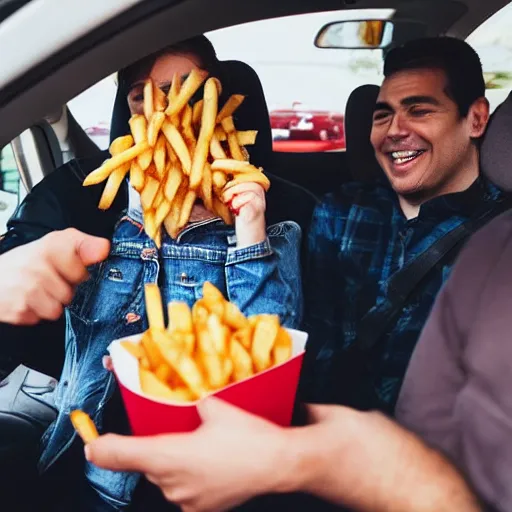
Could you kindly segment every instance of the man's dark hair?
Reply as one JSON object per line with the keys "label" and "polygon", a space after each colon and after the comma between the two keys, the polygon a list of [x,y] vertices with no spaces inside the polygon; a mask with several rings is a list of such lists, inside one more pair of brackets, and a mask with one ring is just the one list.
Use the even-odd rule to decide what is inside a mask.
{"label": "man's dark hair", "polygon": [[387,78],[401,71],[419,69],[441,69],[447,77],[446,93],[457,104],[460,115],[466,117],[472,104],[479,98],[485,95],[485,85],[480,58],[473,48],[464,41],[450,37],[438,37],[413,40],[391,50],[386,57],[384,67],[384,76]]}
{"label": "man's dark hair", "polygon": [[208,72],[213,76],[218,76],[220,65],[214,48],[211,42],[203,34],[189,39],[170,45],[139,60],[120,70],[118,74],[118,80],[120,88],[127,91],[134,82],[148,74],[158,58],[165,55],[192,55],[198,58],[200,67]]}

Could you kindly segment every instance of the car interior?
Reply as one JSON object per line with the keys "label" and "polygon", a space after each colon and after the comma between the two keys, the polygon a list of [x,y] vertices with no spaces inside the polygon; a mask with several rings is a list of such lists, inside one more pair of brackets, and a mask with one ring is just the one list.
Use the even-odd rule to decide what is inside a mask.
{"label": "car interior", "polygon": [[[290,0],[261,0],[255,3],[231,0],[123,0],[90,3],[78,17],[73,11],[72,2],[55,2],[53,6],[41,0],[13,0],[0,5],[0,41],[4,72],[0,82],[0,148],[4,148],[0,162],[0,174],[7,171],[7,153],[13,154],[14,171],[19,177],[18,202],[42,179],[71,158],[88,158],[104,150],[91,140],[70,104],[73,99],[128,64],[165,46],[198,34],[208,34],[245,24],[276,18],[283,18],[283,45],[287,44],[286,17],[330,13],[329,22],[347,20],[346,13],[354,20],[375,20],[375,10],[389,10],[384,19],[397,25],[387,46],[373,45],[370,51],[379,51],[380,61],[389,48],[416,37],[449,35],[464,39],[509,5],[509,0]],[[366,82],[364,74],[343,105],[346,150],[314,152],[279,152],[274,149],[267,92],[254,65],[237,56],[237,47],[232,47],[233,59],[223,59],[223,69],[233,91],[246,95],[248,99],[240,108],[238,129],[258,129],[257,144],[250,148],[251,160],[262,166],[271,177],[273,185],[275,216],[294,220],[302,226],[305,241],[313,208],[324,194],[336,192],[343,183],[350,181],[375,182],[384,178],[369,141],[373,109],[380,88],[372,81]],[[508,99],[495,111],[482,146],[482,166],[490,178],[503,188],[512,189],[512,179],[508,168],[512,122],[512,100]],[[23,369],[12,378],[11,385],[20,387],[20,382],[28,383],[41,394],[49,393],[59,377],[64,346],[53,339],[47,350],[48,364],[34,369],[50,377]],[[127,133],[129,114],[124,101],[118,97],[111,105],[109,140]],[[59,37],[51,34],[52,30],[37,30],[41,17],[66,25]],[[349,51],[358,57],[369,49],[341,46],[336,49],[318,49],[318,56],[328,51],[335,57]],[[20,40],[34,33],[30,48],[16,47],[9,38]],[[9,424],[0,411],[0,432],[13,432],[19,425]],[[62,339],[63,325],[59,322],[54,329],[55,338]],[[66,124],[64,138],[56,129],[63,118]],[[321,95],[321,80],[312,76],[311,81]],[[512,88],[512,81],[509,87],[504,84],[500,104]],[[62,112],[61,118],[49,120],[49,112]],[[313,34],[320,34],[325,23],[314,26]],[[289,85],[284,75],[280,83],[284,91]],[[246,46],[258,46],[258,40],[245,42]],[[507,47],[512,48],[512,34]],[[308,43],[314,48],[314,37]]]}

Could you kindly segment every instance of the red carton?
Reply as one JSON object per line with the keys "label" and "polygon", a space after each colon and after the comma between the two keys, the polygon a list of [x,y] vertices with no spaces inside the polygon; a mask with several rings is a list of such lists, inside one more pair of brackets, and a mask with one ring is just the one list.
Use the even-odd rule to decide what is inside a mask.
{"label": "red carton", "polygon": [[[201,423],[197,408],[197,402],[179,403],[147,396],[140,389],[137,359],[121,346],[121,341],[139,342],[140,335],[114,341],[109,347],[114,370],[127,412],[133,435],[153,435],[165,433],[176,433],[194,431]],[[230,403],[282,426],[290,426],[297,387],[304,354],[304,349],[307,338],[307,333],[289,329],[293,342],[293,350],[291,359],[245,380],[230,385],[211,394]]]}

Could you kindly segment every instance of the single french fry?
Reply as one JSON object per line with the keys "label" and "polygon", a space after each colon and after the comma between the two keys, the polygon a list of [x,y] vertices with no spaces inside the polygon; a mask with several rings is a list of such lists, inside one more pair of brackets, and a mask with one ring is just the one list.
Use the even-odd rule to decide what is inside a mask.
{"label": "single french fry", "polygon": [[189,190],[186,195],[183,202],[179,220],[178,224],[178,228],[182,228],[186,226],[190,218],[191,212],[197,197],[197,193],[193,190]]}
{"label": "single french fry", "polygon": [[203,285],[203,295],[202,300],[204,304],[210,312],[216,315],[220,318],[223,318],[224,314],[224,305],[226,301],[222,293],[213,284],[206,280]]}
{"label": "single french fry", "polygon": [[86,445],[99,437],[99,434],[94,423],[87,413],[80,410],[73,410],[70,414],[70,419],[76,431],[81,438]]}
{"label": "single french fry", "polygon": [[145,178],[144,173],[136,159],[131,161],[130,174],[130,182],[132,186],[136,191],[140,193],[144,187],[145,183]]}
{"label": "single french fry", "polygon": [[153,114],[148,124],[147,133],[147,137],[148,143],[152,148],[156,143],[161,129],[166,117],[163,112],[156,111]]}
{"label": "single french fry", "polygon": [[225,373],[220,354],[215,345],[211,331],[204,329],[199,329],[198,336],[198,351],[201,362],[206,374],[208,384],[211,389],[217,389],[225,385]]}
{"label": "single french fry", "polygon": [[155,214],[154,210],[143,211],[143,217],[144,227],[145,231],[150,238],[154,240],[157,234],[157,230]]}
{"label": "single french fry", "polygon": [[201,182],[203,175],[203,170],[209,154],[211,140],[215,127],[215,119],[217,114],[218,100],[218,92],[214,79],[208,79],[205,84],[204,89],[204,103],[200,130],[192,161],[192,165],[190,173],[190,187],[193,191],[198,188]]}
{"label": "single french fry", "polygon": [[145,286],[145,296],[146,312],[148,319],[150,330],[164,330],[165,328],[163,310],[161,293],[157,283],[147,283]]}
{"label": "single french fry", "polygon": [[225,131],[227,135],[227,139],[232,159],[243,161],[245,160],[245,158],[238,142],[236,131],[234,125],[233,119],[230,115],[222,120],[221,124]]}
{"label": "single french fry", "polygon": [[209,332],[214,346],[218,353],[222,355],[226,354],[230,331],[221,321],[218,315],[214,314],[210,314],[207,321],[208,332]]}
{"label": "single french fry", "polygon": [[192,333],[193,331],[192,313],[187,303],[183,302],[173,301],[168,304],[168,331],[172,333],[174,331],[180,331],[186,333]]}
{"label": "single french fry", "polygon": [[135,144],[138,144],[142,142],[147,141],[147,121],[145,117],[141,114],[133,114],[129,120],[129,124],[130,128]]}
{"label": "single french fry", "polygon": [[248,162],[244,161],[240,161],[235,159],[216,159],[211,165],[212,171],[220,170],[230,174],[246,173],[255,172],[261,172],[261,170],[256,167]]}
{"label": "single french fry", "polygon": [[232,115],[238,108],[241,105],[245,98],[243,95],[238,94],[234,94],[228,99],[218,114],[216,120],[216,124],[222,123],[220,122],[227,117],[231,117]]}
{"label": "single french fry", "polygon": [[161,227],[160,225],[156,225],[156,215],[155,217],[155,223],[154,236],[152,236],[152,238],[157,248],[159,249],[161,248],[162,240],[161,231]]}
{"label": "single french fry", "polygon": [[[131,164],[128,162],[112,172],[108,178],[98,206],[102,210],[106,210],[110,208],[124,179],[130,168]],[[132,147],[134,141],[132,135],[127,135],[118,138],[113,141],[110,146],[110,152],[113,156],[121,153]]]}
{"label": "single french fry", "polygon": [[176,239],[179,233],[180,229],[178,226],[181,214],[183,203],[188,190],[188,187],[184,179],[172,201],[171,207],[171,211],[167,218],[164,221],[164,225],[168,234],[171,238]]}
{"label": "single french fry", "polygon": [[167,200],[171,205],[182,182],[183,176],[182,172],[176,164],[171,164],[171,166],[168,173],[166,182],[165,184],[164,193]]}
{"label": "single french fry", "polygon": [[267,192],[270,187],[270,181],[262,172],[258,171],[259,172],[239,173],[233,180],[229,181],[224,188],[224,191],[239,184],[244,183],[250,182],[260,184]]}
{"label": "single french fry", "polygon": [[213,185],[216,189],[221,190],[222,190],[227,183],[228,182],[226,174],[222,171],[214,171],[212,174]]}
{"label": "single french fry", "polygon": [[171,117],[180,113],[183,108],[190,100],[201,86],[208,76],[208,72],[201,70],[193,69],[182,84],[179,92],[175,100],[169,103],[169,105],[165,112],[167,116]]}
{"label": "single french fry", "polygon": [[257,130],[249,130],[247,131],[237,131],[236,133],[239,146],[253,145],[255,144],[258,132]]}
{"label": "single french fry", "polygon": [[140,360],[145,356],[145,352],[143,346],[139,343],[134,343],[127,341],[122,341],[121,346],[138,360]]}
{"label": "single french fry", "polygon": [[116,169],[129,162],[147,149],[147,142],[142,142],[144,143],[137,144],[105,161],[100,167],[88,175],[83,182],[83,186],[88,186],[100,183],[106,179]]}
{"label": "single french fry", "polygon": [[232,339],[230,345],[230,354],[233,365],[233,372],[235,381],[240,381],[250,377],[254,374],[253,362],[249,353],[238,341]]}
{"label": "single french fry", "polygon": [[278,365],[290,359],[292,355],[292,340],[291,336],[284,328],[280,327],[275,342],[272,352],[272,361],[274,365]]}
{"label": "single french fry", "polygon": [[141,204],[144,211],[150,210],[157,194],[160,186],[160,182],[156,179],[151,176],[147,176],[145,185],[140,195]]}
{"label": "single french fry", "polygon": [[170,88],[168,93],[168,97],[169,107],[176,101],[182,85],[182,80],[180,75],[176,72],[175,72],[172,79]]}
{"label": "single french fry", "polygon": [[98,208],[102,210],[106,210],[110,208],[118,192],[120,187],[124,180],[126,175],[130,169],[130,163],[128,162],[119,168],[113,171],[108,178],[106,184],[99,202]]}
{"label": "single french fry", "polygon": [[167,97],[165,93],[155,84],[154,85],[153,91],[154,103],[154,111],[157,112],[164,112],[168,105],[167,104]]}
{"label": "single french fry", "polygon": [[153,371],[157,369],[164,361],[160,351],[159,346],[155,342],[152,335],[151,331],[147,331],[142,334],[141,340],[141,344],[143,347],[147,358],[149,363],[149,369]]}
{"label": "single french fry", "polygon": [[203,178],[201,182],[201,194],[204,204],[207,209],[211,211],[213,208],[213,198],[212,193],[213,181],[211,168],[209,163],[207,161],[204,167],[203,174]]}
{"label": "single french fry", "polygon": [[[134,141],[136,145],[146,142],[147,144],[147,122],[146,118],[142,115],[138,114],[131,117],[129,121],[130,128]],[[152,159],[152,151],[148,144],[148,146],[145,151],[138,155],[137,154],[137,159],[140,166],[143,171],[147,169],[151,163]]]}
{"label": "single french fry", "polygon": [[158,227],[162,225],[169,214],[171,209],[171,203],[166,199],[164,199],[161,204],[160,204],[156,210],[155,215],[155,225]]}
{"label": "single french fry", "polygon": [[193,126],[197,129],[199,128],[201,121],[204,102],[204,100],[202,99],[198,101],[193,105],[192,122]]}
{"label": "single french fry", "polygon": [[192,125],[192,107],[188,104],[186,104],[183,109],[182,113],[181,124],[183,136],[186,143],[189,148],[193,151],[195,147],[196,143],[196,139],[194,131]]}
{"label": "single french fry", "polygon": [[110,143],[109,151],[112,156],[119,154],[127,150],[134,145],[134,140],[132,135],[122,136],[117,138]]}
{"label": "single french fry", "polygon": [[162,131],[176,154],[183,168],[183,170],[186,175],[190,175],[192,163],[189,150],[183,138],[177,128],[173,124],[168,121],[165,121],[162,127]]}
{"label": "single french fry", "polygon": [[229,209],[221,200],[214,196],[213,199],[213,212],[219,216],[227,225],[233,225],[233,218],[231,213]]}
{"label": "single french fry", "polygon": [[144,115],[149,122],[154,111],[153,88],[153,83],[151,79],[148,79],[145,83],[143,91],[144,100],[143,103],[143,107]]}
{"label": "single french fry", "polygon": [[254,329],[251,351],[251,356],[255,367],[258,372],[265,370],[271,365],[271,353],[278,335],[280,326],[279,323],[279,317],[276,315],[261,315]]}
{"label": "single french fry", "polygon": [[226,301],[224,306],[224,310],[223,321],[227,326],[236,331],[244,328],[249,327],[249,321],[245,316],[240,310],[237,305],[231,302]]}
{"label": "single french fry", "polygon": [[157,174],[160,179],[164,177],[166,166],[166,145],[167,141],[164,135],[160,134],[158,138],[154,149],[153,158]]}
{"label": "single french fry", "polygon": [[228,158],[216,134],[214,133],[211,140],[210,145],[210,152],[213,158],[216,159],[226,159]]}

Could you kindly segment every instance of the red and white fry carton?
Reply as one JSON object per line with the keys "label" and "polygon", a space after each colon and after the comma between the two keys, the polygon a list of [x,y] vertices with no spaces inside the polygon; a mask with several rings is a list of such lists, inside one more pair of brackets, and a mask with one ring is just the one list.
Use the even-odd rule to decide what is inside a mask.
{"label": "red and white fry carton", "polygon": [[[141,334],[112,342],[108,349],[112,357],[113,369],[118,382],[133,435],[153,435],[165,433],[177,433],[194,431],[201,423],[195,402],[180,403],[148,396],[141,391],[139,379],[138,362],[135,357],[122,347],[121,341],[139,342]],[[211,394],[239,407],[282,426],[290,426],[307,336],[305,332],[289,329],[293,342],[292,357],[287,361],[242,381],[230,385]]]}

